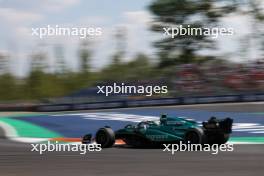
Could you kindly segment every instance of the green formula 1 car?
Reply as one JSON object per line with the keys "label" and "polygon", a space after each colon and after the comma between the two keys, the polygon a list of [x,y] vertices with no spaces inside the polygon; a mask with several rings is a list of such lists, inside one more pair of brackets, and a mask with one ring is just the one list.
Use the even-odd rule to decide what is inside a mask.
{"label": "green formula 1 car", "polygon": [[[121,129],[114,132],[111,128],[107,126],[99,129],[96,134],[95,141],[99,144],[104,148],[112,147],[115,143],[115,139],[121,139],[128,145],[134,147],[150,147],[159,146],[163,144],[173,143],[177,143],[181,141],[192,144],[223,144],[227,142],[232,131],[232,126],[233,120],[229,118],[219,119],[212,117],[201,125],[193,120],[180,117],[170,117],[166,115],[162,115],[159,121],[143,121],[135,125],[128,125]],[[89,134],[83,137],[82,143],[86,143],[91,140],[91,135]]]}

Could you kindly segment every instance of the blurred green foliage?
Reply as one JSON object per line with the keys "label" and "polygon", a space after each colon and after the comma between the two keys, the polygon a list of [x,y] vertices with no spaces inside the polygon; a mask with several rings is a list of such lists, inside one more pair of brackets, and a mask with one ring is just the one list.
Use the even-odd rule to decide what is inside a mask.
{"label": "blurred green foliage", "polygon": [[[224,0],[159,0],[154,0],[154,2],[148,7],[154,16],[155,20],[151,28],[154,32],[164,33],[164,29],[172,26],[183,25],[187,26],[188,25],[198,28],[215,27],[218,23],[221,17],[227,16],[229,13],[234,12],[236,5],[232,0],[228,1]],[[169,37],[163,38],[155,42],[154,45],[157,49],[160,60],[159,65],[161,68],[173,65],[179,64],[192,63],[196,61],[199,56],[199,52],[204,49],[215,49],[215,43],[209,36],[201,35],[194,36],[194,35],[179,35],[174,38]]]}
{"label": "blurred green foliage", "polygon": [[[4,102],[8,100],[44,100],[47,98],[64,96],[84,88],[95,86],[99,83],[113,81],[122,81],[127,82],[141,80],[149,80],[158,79],[164,77],[175,77],[175,65],[195,62],[198,63],[217,58],[214,56],[202,56],[198,54],[200,50],[214,47],[214,42],[205,36],[193,37],[187,36],[174,39],[167,38],[154,42],[158,59],[151,58],[143,54],[138,54],[133,60],[126,62],[123,61],[126,43],[125,36],[119,35],[116,38],[118,44],[116,53],[109,64],[102,69],[97,71],[91,71],[90,59],[92,55],[89,43],[83,43],[79,50],[79,72],[73,72],[67,69],[63,60],[63,52],[61,48],[57,52],[57,57],[60,66],[55,67],[57,71],[53,73],[45,71],[47,67],[43,61],[46,56],[42,53],[37,53],[32,56],[31,70],[26,78],[18,78],[7,72],[0,74],[0,102]],[[231,13],[245,14],[250,15],[255,23],[252,39],[260,39],[263,45],[263,24],[264,16],[260,8],[261,1],[257,0],[240,1],[236,0],[154,0],[149,6],[150,13],[151,11],[155,25],[151,25],[151,30],[162,34],[165,24],[175,25],[180,24],[188,24],[201,27],[212,27],[218,24],[220,18]],[[245,36],[249,38],[252,36]],[[264,51],[263,46],[261,50]]]}
{"label": "blurred green foliage", "polygon": [[99,83],[113,81],[128,81],[143,80],[152,78],[156,74],[154,65],[149,62],[150,58],[142,54],[138,54],[133,61],[125,62],[115,62],[114,57],[111,64],[98,71],[94,72],[87,70],[89,64],[85,63],[85,67],[79,66],[82,68],[80,72],[72,72],[68,70],[64,70],[64,72],[56,73],[48,73],[40,69],[32,69],[28,76],[25,78],[18,78],[10,74],[4,74],[0,75],[0,102],[3,102],[7,100],[44,100],[48,98],[61,97],[84,88],[95,86]]}

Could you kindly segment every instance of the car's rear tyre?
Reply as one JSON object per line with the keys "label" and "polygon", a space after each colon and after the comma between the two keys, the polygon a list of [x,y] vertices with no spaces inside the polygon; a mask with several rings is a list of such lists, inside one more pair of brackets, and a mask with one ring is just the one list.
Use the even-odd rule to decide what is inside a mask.
{"label": "car's rear tyre", "polygon": [[221,144],[225,144],[229,139],[230,135],[229,134],[225,134],[224,133],[223,138],[221,142]]}
{"label": "car's rear tyre", "polygon": [[107,128],[100,128],[97,132],[95,138],[96,142],[101,145],[102,148],[108,148],[113,146],[115,142],[115,136],[114,132],[111,128],[105,127]]}
{"label": "car's rear tyre", "polygon": [[186,133],[184,138],[184,142],[186,143],[193,144],[203,144],[204,142],[204,135],[202,131],[203,130],[196,129],[192,129],[187,132]]}

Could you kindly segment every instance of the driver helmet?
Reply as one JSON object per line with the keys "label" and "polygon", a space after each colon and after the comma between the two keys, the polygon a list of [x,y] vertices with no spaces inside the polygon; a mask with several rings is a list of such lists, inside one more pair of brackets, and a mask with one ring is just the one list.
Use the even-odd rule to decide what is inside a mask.
{"label": "driver helmet", "polygon": [[160,118],[160,124],[166,124],[167,119],[167,115],[166,114],[162,114]]}

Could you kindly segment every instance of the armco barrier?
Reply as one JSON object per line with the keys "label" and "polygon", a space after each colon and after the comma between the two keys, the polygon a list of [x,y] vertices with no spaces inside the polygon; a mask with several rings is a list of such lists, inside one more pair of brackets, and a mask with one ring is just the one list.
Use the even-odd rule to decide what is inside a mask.
{"label": "armco barrier", "polygon": [[56,111],[75,110],[79,110],[100,109],[119,108],[136,107],[153,106],[176,105],[201,104],[216,103],[222,103],[243,102],[264,101],[264,93],[262,94],[244,94],[232,95],[210,96],[205,96],[189,97],[169,98],[165,98],[146,100],[134,100],[114,101],[108,102],[86,103],[79,104],[65,105],[42,105],[37,107],[35,111]]}
{"label": "armco barrier", "polygon": [[8,107],[8,106],[0,107],[0,111],[34,111],[41,112],[64,111],[84,110],[99,109],[105,109],[120,108],[135,107],[154,106],[177,105],[201,104],[218,103],[246,102],[264,101],[264,93],[259,93],[257,94],[242,94],[232,95],[210,96],[203,96],[189,97],[167,98],[154,99],[140,100],[127,100],[117,101],[101,102],[89,103],[67,104],[48,104],[25,106],[22,107],[18,105],[16,106],[12,106]]}

